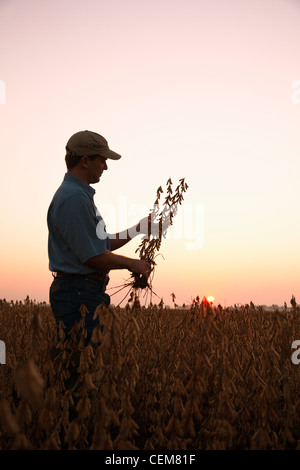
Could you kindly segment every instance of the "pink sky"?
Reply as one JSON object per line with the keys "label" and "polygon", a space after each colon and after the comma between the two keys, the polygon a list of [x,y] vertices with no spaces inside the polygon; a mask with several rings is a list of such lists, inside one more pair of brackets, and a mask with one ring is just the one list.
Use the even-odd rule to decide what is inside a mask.
{"label": "pink sky", "polygon": [[[1,28],[0,32],[1,56],[0,81],[5,84],[5,103],[0,104],[0,152],[2,161],[0,210],[2,218],[1,235],[0,298],[24,299],[28,293],[31,298],[48,301],[48,290],[52,277],[48,270],[46,214],[49,203],[65,172],[64,149],[67,140],[76,130],[91,129],[107,137],[112,148],[124,156],[119,162],[111,162],[107,172],[96,189],[95,202],[100,212],[104,211],[109,232],[123,229],[128,220],[129,227],[153,205],[156,189],[170,177],[175,181],[185,176],[189,187],[182,210],[167,240],[162,243],[162,257],[158,257],[153,289],[171,305],[171,293],[175,292],[178,303],[188,303],[193,297],[213,295],[220,304],[248,303],[281,305],[293,295],[300,298],[299,199],[300,141],[299,137],[300,105],[293,101],[293,83],[300,78],[299,51],[299,27],[300,5],[294,0],[183,0],[142,2],[137,0],[87,1],[1,0],[0,5]],[[180,228],[189,209],[191,231],[203,230],[203,243],[196,249],[187,249],[189,232]],[[113,272],[110,286],[119,285],[129,273]],[[120,251],[132,257],[139,242],[138,238]],[[203,227],[196,227],[197,208],[203,208]],[[126,201],[127,213],[121,212],[122,202]]]}

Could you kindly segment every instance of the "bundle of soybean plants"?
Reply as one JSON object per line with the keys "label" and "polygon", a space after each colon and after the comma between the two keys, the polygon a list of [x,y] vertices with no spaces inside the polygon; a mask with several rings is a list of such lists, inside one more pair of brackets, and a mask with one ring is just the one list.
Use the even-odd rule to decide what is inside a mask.
{"label": "bundle of soybean plants", "polygon": [[135,252],[139,254],[139,258],[150,263],[152,269],[150,277],[147,279],[141,274],[133,273],[127,283],[121,288],[130,287],[125,297],[129,296],[129,301],[137,300],[138,294],[142,291],[150,292],[156,295],[152,289],[152,283],[154,274],[155,258],[159,253],[161,247],[162,239],[166,237],[167,230],[173,224],[173,220],[178,211],[178,206],[182,204],[184,198],[184,194],[187,190],[188,186],[185,181],[185,178],[179,179],[179,183],[175,190],[173,190],[173,184],[170,177],[166,184],[165,193],[166,195],[161,208],[160,206],[164,192],[162,185],[157,189],[155,202],[148,216],[148,234],[144,236]]}

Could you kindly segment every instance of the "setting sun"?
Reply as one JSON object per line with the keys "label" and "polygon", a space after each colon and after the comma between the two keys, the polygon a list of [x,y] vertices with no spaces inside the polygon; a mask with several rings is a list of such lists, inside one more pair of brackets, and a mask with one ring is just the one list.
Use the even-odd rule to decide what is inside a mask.
{"label": "setting sun", "polygon": [[209,303],[213,303],[214,301],[214,297],[213,296],[209,296],[207,299]]}

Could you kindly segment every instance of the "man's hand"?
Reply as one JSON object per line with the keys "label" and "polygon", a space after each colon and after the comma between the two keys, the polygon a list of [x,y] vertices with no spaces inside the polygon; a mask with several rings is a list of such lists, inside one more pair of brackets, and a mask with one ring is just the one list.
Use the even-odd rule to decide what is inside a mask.
{"label": "man's hand", "polygon": [[144,260],[134,260],[136,259],[132,260],[132,264],[129,269],[132,272],[138,274],[142,274],[140,275],[144,276],[147,280],[151,272],[151,264],[148,262]]}
{"label": "man's hand", "polygon": [[159,223],[155,223],[154,220],[154,214],[149,214],[149,216],[144,218],[140,220],[136,227],[137,232],[141,234],[144,234],[144,239],[146,239],[150,237],[151,234],[154,238],[159,238]]}

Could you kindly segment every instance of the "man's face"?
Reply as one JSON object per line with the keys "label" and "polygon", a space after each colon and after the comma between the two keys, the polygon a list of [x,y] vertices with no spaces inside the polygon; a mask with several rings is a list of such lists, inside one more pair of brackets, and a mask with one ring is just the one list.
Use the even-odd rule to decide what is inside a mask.
{"label": "man's face", "polygon": [[105,157],[99,156],[92,160],[88,159],[88,168],[87,168],[89,183],[92,184],[99,182],[101,176],[103,172],[103,171],[108,169],[106,161],[108,160]]}

